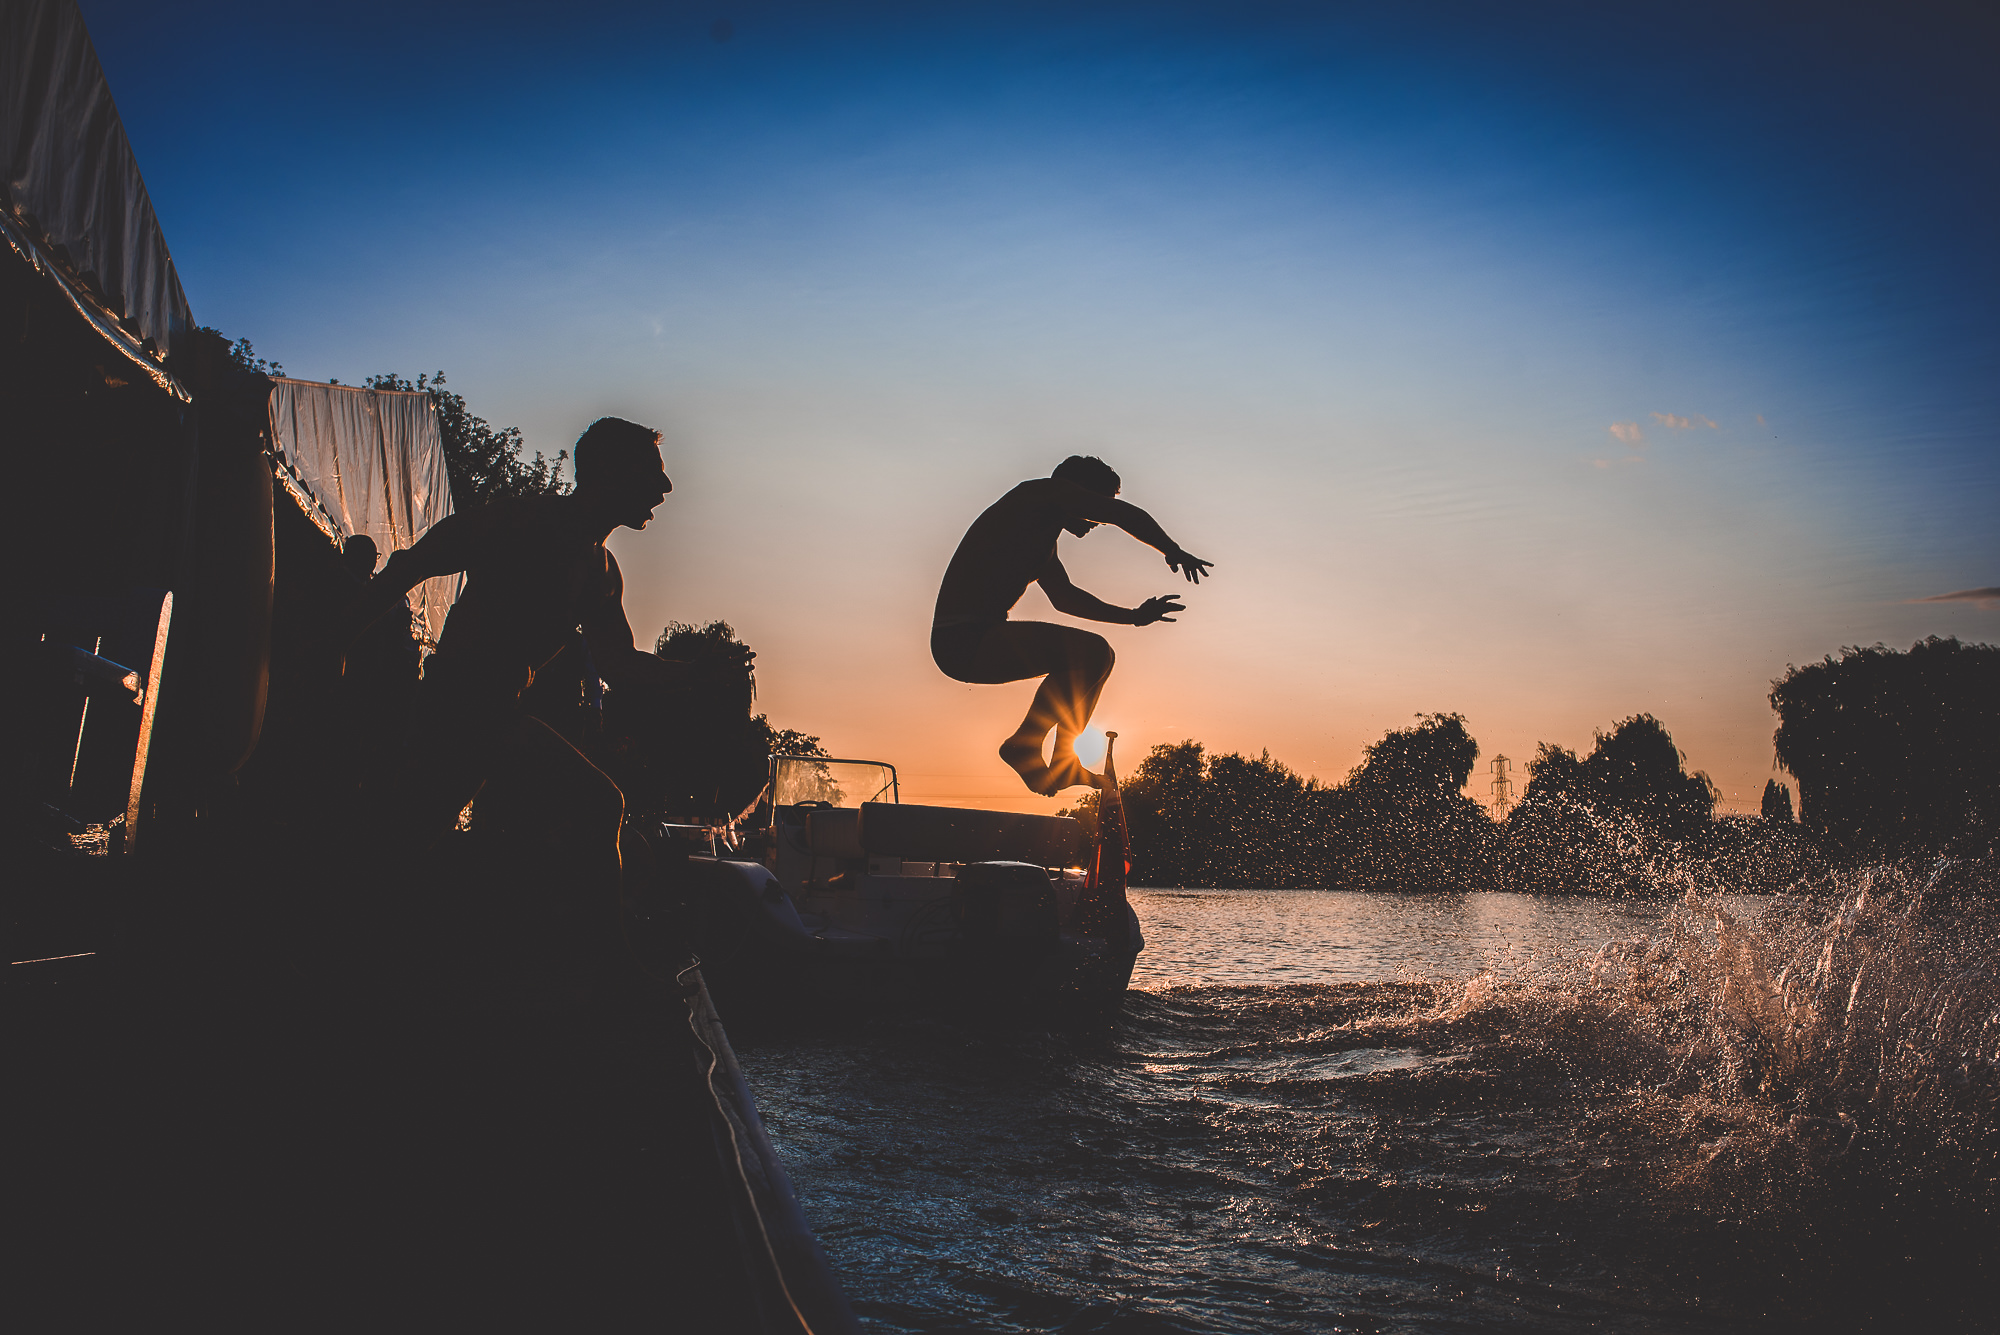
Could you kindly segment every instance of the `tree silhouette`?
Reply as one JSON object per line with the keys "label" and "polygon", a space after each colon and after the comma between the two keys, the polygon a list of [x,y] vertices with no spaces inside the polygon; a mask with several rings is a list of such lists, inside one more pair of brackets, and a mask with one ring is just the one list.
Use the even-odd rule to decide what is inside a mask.
{"label": "tree silhouette", "polygon": [[676,818],[722,819],[737,814],[753,801],[765,782],[769,756],[775,752],[825,756],[819,738],[789,729],[775,729],[764,714],[752,715],[755,655],[726,621],[716,620],[705,624],[671,623],[658,636],[654,650],[660,657],[690,665],[683,684],[668,692],[608,693],[605,704],[605,741],[602,755],[592,755],[625,791],[632,810]]}
{"label": "tree silhouette", "polygon": [[1534,801],[1548,802],[1561,798],[1581,800],[1588,795],[1588,784],[1582,763],[1571,750],[1549,743],[1538,743],[1536,756],[1526,764],[1528,781],[1523,793],[1522,806]]}
{"label": "tree silhouette", "polygon": [[1388,732],[1383,739],[1364,748],[1364,762],[1349,774],[1349,785],[1359,790],[1369,790],[1404,800],[1428,800],[1458,793],[1466,784],[1480,749],[1467,730],[1462,714],[1419,714],[1417,726]]}
{"label": "tree silhouette", "polygon": [[1311,884],[1312,874],[1303,855],[1311,823],[1308,816],[1311,796],[1320,786],[1273,759],[1266,750],[1255,759],[1234,753],[1212,757],[1208,769],[1206,810],[1208,829],[1200,883],[1278,887]]}
{"label": "tree silhouette", "polygon": [[[746,714],[754,695],[754,651],[740,641],[730,624],[719,619],[700,626],[679,622],[669,623],[656,640],[655,653],[662,658],[704,665],[733,683],[741,671],[745,689],[741,707]],[[793,729],[776,729],[763,713],[750,716],[747,736],[761,766],[764,757],[775,754],[829,757],[819,737]]]}
{"label": "tree silhouette", "polygon": [[[1209,758],[1198,742],[1157,745],[1122,784],[1122,795],[1133,846],[1135,880],[1157,885],[1282,887],[1316,883],[1310,853],[1310,799],[1321,787],[1264,754],[1254,758],[1232,753]],[[1096,816],[1095,794],[1086,794],[1076,806],[1058,813],[1076,817],[1092,832]]]}
{"label": "tree silhouette", "polygon": [[1536,756],[1527,763],[1528,781],[1519,810],[1582,806],[1628,816],[1659,836],[1683,838],[1699,834],[1711,818],[1719,794],[1704,772],[1686,773],[1683,769],[1684,756],[1675,746],[1666,728],[1650,714],[1638,714],[1619,722],[1610,733],[1596,731],[1594,749],[1581,760],[1569,749],[1547,743],[1539,743]]}
{"label": "tree silhouette", "polygon": [[1135,863],[1134,872],[1150,883],[1169,885],[1202,885],[1207,843],[1214,835],[1206,795],[1207,762],[1202,745],[1191,740],[1155,747],[1138,765],[1122,787]]}
{"label": "tree silhouette", "polygon": [[197,327],[196,337],[200,339],[213,339],[221,345],[227,358],[241,368],[256,374],[274,377],[284,376],[283,366],[276,361],[256,356],[252,342],[246,338],[240,339],[231,344],[226,334],[212,327]]}
{"label": "tree silhouette", "polygon": [[1461,793],[1480,751],[1461,714],[1419,714],[1416,726],[1392,731],[1364,750],[1364,760],[1331,795],[1328,828],[1329,880],[1359,889],[1436,891],[1479,888],[1490,883],[1497,851],[1497,831],[1484,809]]}
{"label": "tree silhouette", "polygon": [[1768,779],[1762,795],[1760,813],[1763,820],[1770,823],[1789,825],[1795,823],[1790,789],[1774,779]]}
{"label": "tree silhouette", "polygon": [[1638,714],[1621,721],[1610,734],[1596,733],[1596,745],[1582,765],[1586,785],[1594,798],[1638,819],[1656,833],[1673,839],[1695,836],[1710,820],[1719,794],[1705,773],[1686,774],[1682,767],[1685,757],[1675,746],[1665,727],[1650,714]]}
{"label": "tree silhouette", "polygon": [[2000,818],[2000,647],[1929,637],[1903,653],[1883,647],[1850,648],[1804,668],[1793,667],[1774,683],[1769,699],[1781,718],[1774,739],[1779,762],[1800,784],[1800,821],[1834,849],[1850,857],[1909,854],[1993,840]]}
{"label": "tree silhouette", "polygon": [[1543,742],[1526,768],[1529,778],[1521,801],[1506,821],[1505,883],[1511,888],[1547,892],[1618,892],[1643,888],[1670,844],[1704,839],[1713,833],[1711,817],[1718,794],[1705,774],[1684,772],[1683,758],[1663,724],[1647,713],[1621,720],[1609,733],[1597,731],[1592,752],[1580,759],[1569,749]]}

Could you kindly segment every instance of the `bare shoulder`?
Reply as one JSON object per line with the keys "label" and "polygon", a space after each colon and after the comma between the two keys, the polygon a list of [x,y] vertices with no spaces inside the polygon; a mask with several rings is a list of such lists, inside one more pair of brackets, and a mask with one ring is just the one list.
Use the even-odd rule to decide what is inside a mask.
{"label": "bare shoulder", "polygon": [[545,503],[555,497],[530,496],[497,498],[458,513],[471,525],[496,535],[523,534],[548,525],[558,519],[559,511]]}
{"label": "bare shoulder", "polygon": [[1044,477],[1030,479],[1019,484],[1006,493],[993,508],[1002,512],[1018,515],[1036,514],[1045,516],[1052,514],[1067,517],[1074,507],[1070,493],[1081,490],[1069,483],[1052,478]]}
{"label": "bare shoulder", "polygon": [[1021,482],[1007,492],[997,504],[1004,505],[1039,504],[1046,503],[1050,498],[1050,487],[1054,480],[1049,478],[1035,478]]}
{"label": "bare shoulder", "polygon": [[544,493],[505,499],[495,504],[507,507],[509,512],[522,522],[539,525],[558,522],[569,513],[568,498],[564,495]]}

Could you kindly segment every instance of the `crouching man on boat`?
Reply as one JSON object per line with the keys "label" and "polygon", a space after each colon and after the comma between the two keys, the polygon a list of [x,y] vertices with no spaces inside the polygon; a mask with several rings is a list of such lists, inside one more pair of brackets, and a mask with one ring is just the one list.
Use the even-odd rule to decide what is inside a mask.
{"label": "crouching man on boat", "polygon": [[420,581],[463,571],[468,577],[425,669],[408,760],[384,794],[393,841],[405,852],[422,852],[453,828],[461,812],[491,780],[515,809],[530,811],[539,830],[561,842],[587,932],[616,929],[624,799],[617,785],[556,731],[524,711],[523,695],[540,672],[582,631],[598,674],[615,691],[670,688],[690,670],[637,648],[622,606],[622,575],[604,541],[620,526],[643,530],[672,487],[663,465],[658,432],[621,419],[604,417],[586,429],[573,450],[576,484],[572,492],[501,501],[444,518],[412,546],[393,555],[369,586],[384,606],[399,603]]}
{"label": "crouching man on boat", "polygon": [[[1089,720],[1113,666],[1114,653],[1104,637],[1077,628],[1041,622],[1010,622],[1007,615],[1032,583],[1039,583],[1057,611],[1094,621],[1141,626],[1169,620],[1184,608],[1176,596],[1154,597],[1131,609],[1109,604],[1074,586],[1055,551],[1058,538],[1065,530],[1080,538],[1102,523],[1112,524],[1163,553],[1170,568],[1196,584],[1212,565],[1182,550],[1143,509],[1116,499],[1122,480],[1103,460],[1072,455],[1047,478],[1023,481],[980,515],[969,528],[946,570],[936,604],[931,643],[935,662],[949,677],[968,683],[995,684],[1043,676],[1022,725],[1000,746],[1000,754],[1033,792],[1048,795],[1070,786],[1097,784],[1075,755],[1074,742]],[[1051,760],[1044,766],[1041,751],[1052,729],[1056,735]]]}

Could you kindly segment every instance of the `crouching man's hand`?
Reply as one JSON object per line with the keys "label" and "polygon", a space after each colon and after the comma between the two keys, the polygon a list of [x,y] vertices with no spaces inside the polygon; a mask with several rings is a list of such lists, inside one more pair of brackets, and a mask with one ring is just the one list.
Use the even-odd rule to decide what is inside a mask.
{"label": "crouching man's hand", "polygon": [[1144,626],[1160,621],[1173,622],[1176,618],[1171,614],[1186,610],[1176,595],[1150,598],[1133,611],[1133,625]]}
{"label": "crouching man's hand", "polygon": [[691,661],[668,659],[634,649],[627,665],[635,684],[645,688],[672,690],[735,684],[747,680],[755,654],[746,650],[740,657],[730,656],[707,657]]}

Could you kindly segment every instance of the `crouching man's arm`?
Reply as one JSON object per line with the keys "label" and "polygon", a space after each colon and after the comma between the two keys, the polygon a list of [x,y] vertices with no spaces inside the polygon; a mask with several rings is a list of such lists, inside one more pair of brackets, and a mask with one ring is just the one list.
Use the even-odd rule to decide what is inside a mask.
{"label": "crouching man's arm", "polygon": [[385,598],[403,597],[426,579],[467,571],[492,529],[495,506],[451,514],[430,528],[413,546],[393,552],[381,571],[369,584]]}
{"label": "crouching man's arm", "polygon": [[382,617],[399,608],[406,612],[409,592],[427,579],[468,570],[482,544],[488,540],[493,526],[493,506],[477,510],[452,514],[433,526],[411,547],[393,552],[379,573],[369,580],[362,595],[345,616],[344,642],[350,644]]}
{"label": "crouching man's arm", "polygon": [[638,648],[622,605],[622,575],[614,558],[607,551],[605,595],[582,625],[600,676],[613,691],[639,692],[670,689],[706,680],[715,673],[741,670],[730,664],[697,664],[667,659]]}

